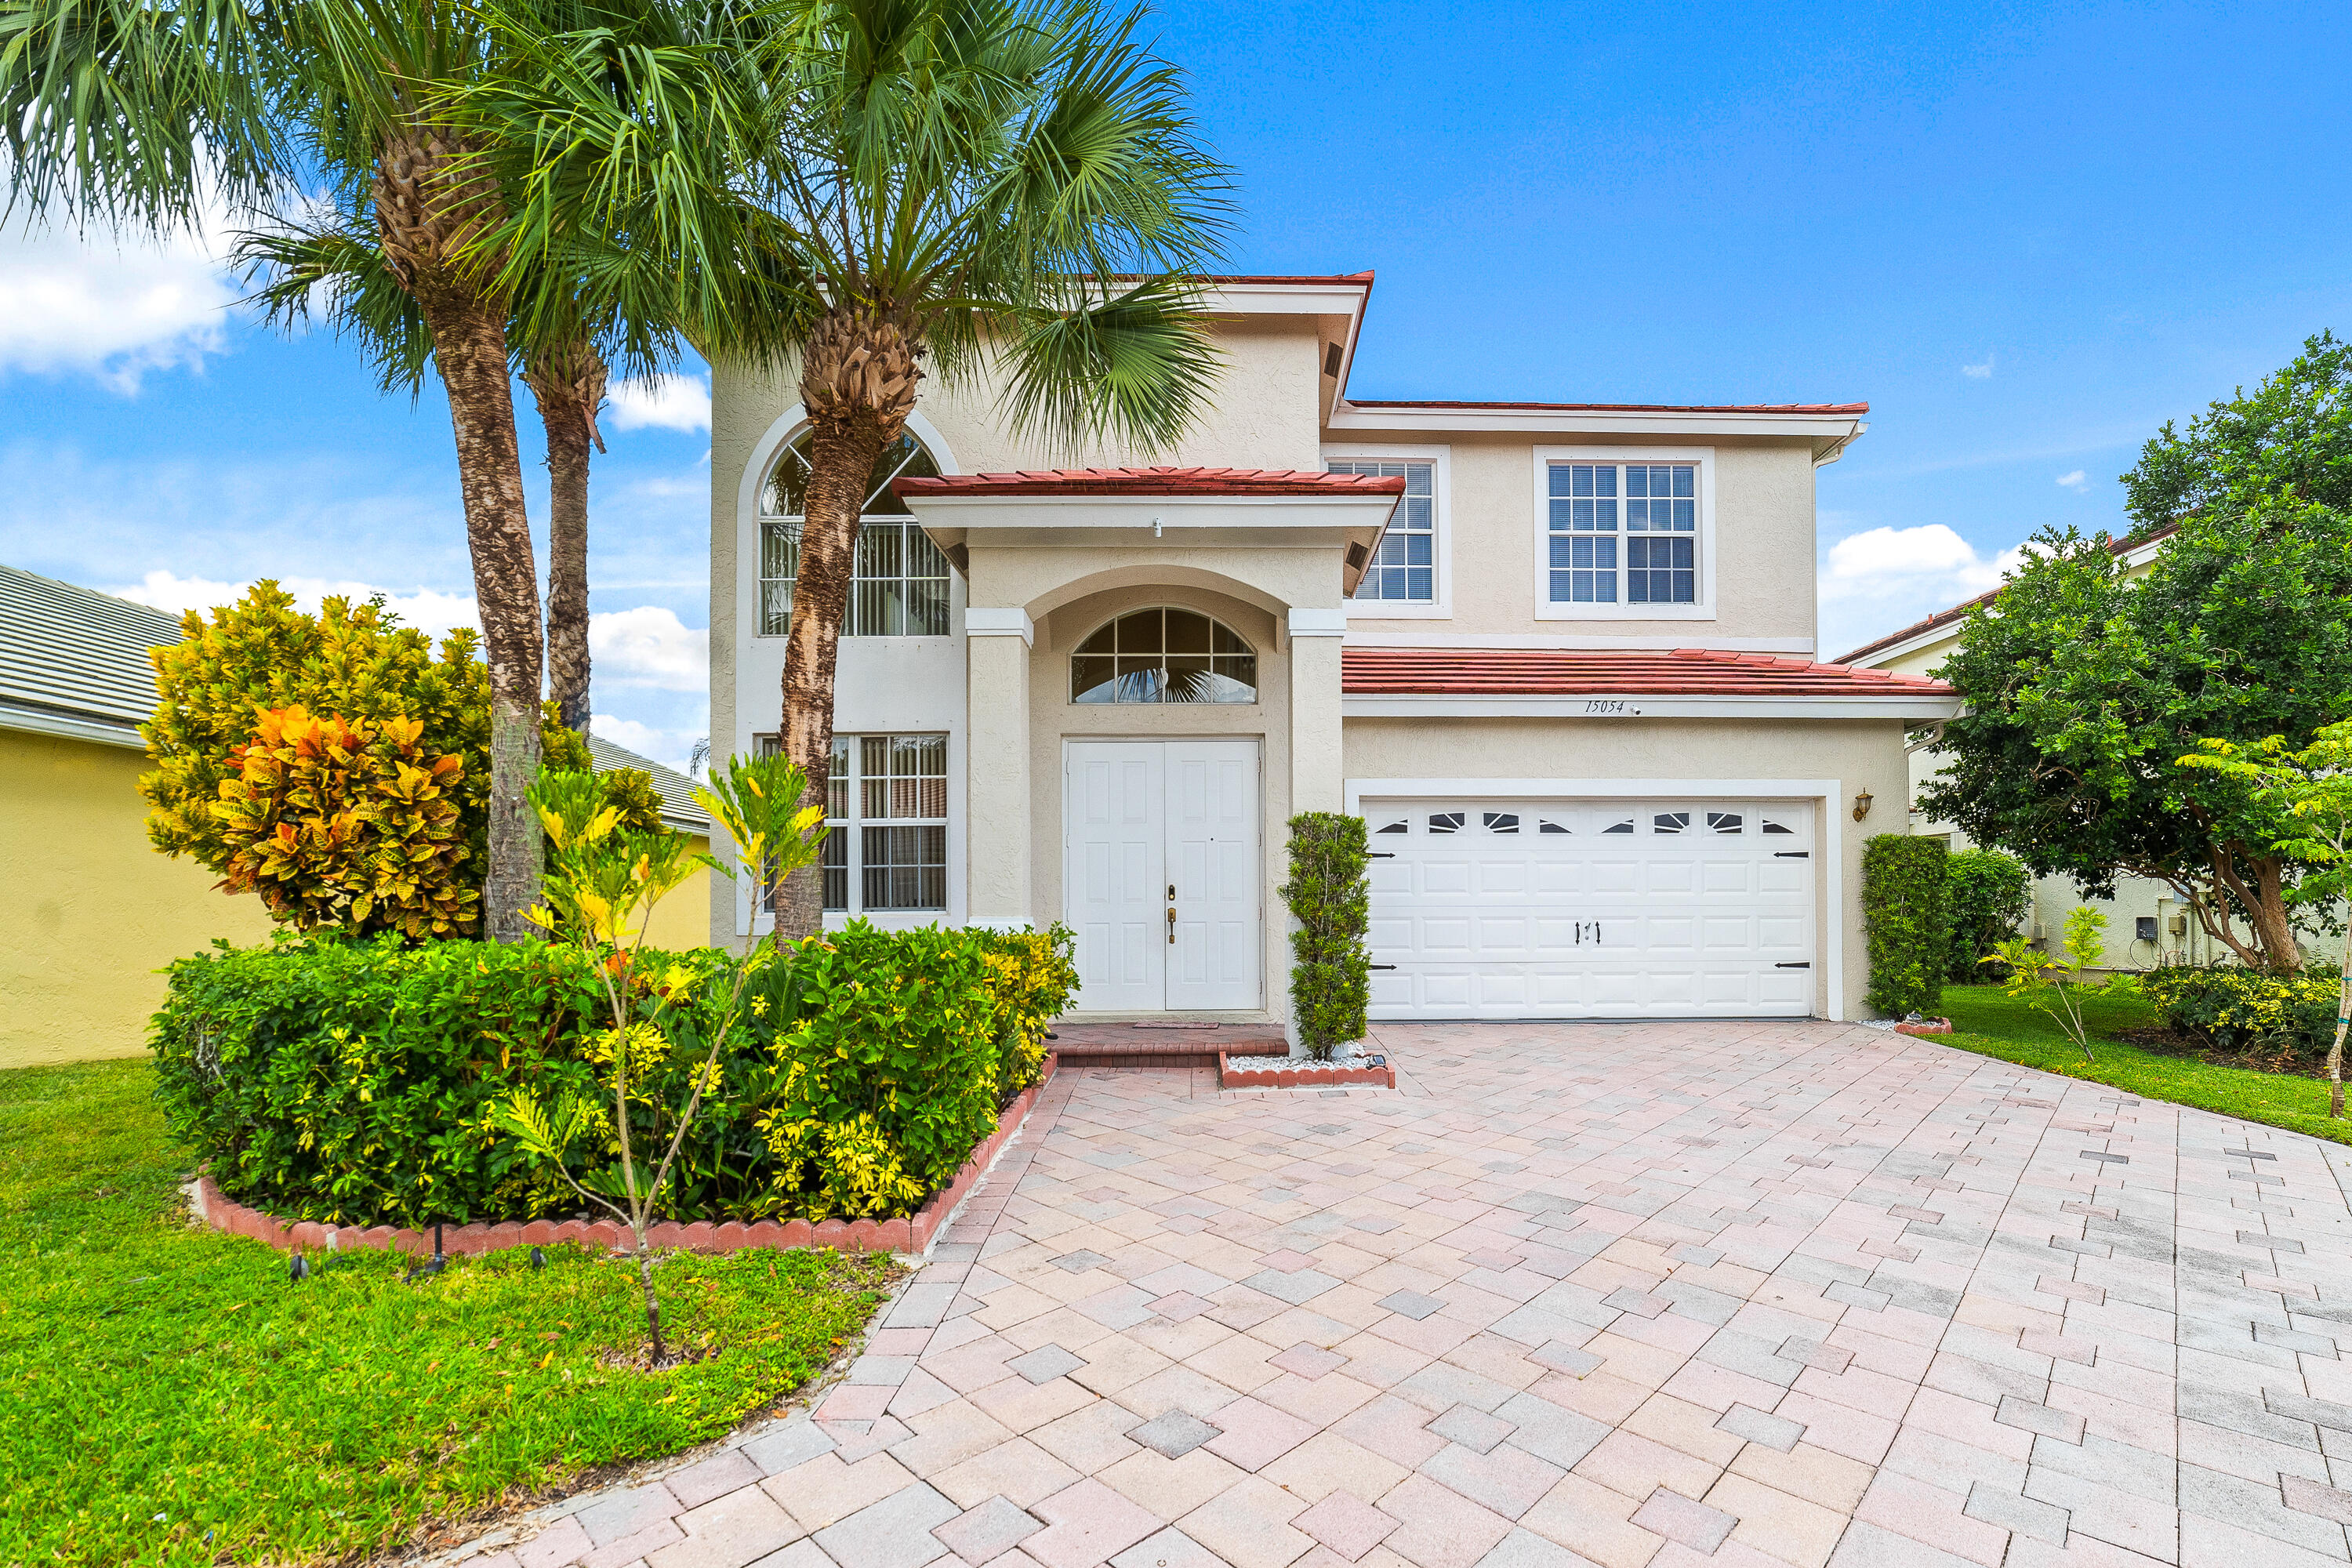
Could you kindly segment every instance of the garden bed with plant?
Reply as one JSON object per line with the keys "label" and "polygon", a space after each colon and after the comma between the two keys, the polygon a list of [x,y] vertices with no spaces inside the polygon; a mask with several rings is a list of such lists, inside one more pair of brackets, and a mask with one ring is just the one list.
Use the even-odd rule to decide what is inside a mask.
{"label": "garden bed with plant", "polygon": [[549,1247],[536,1270],[526,1249],[452,1260],[444,1274],[404,1284],[413,1259],[387,1253],[345,1255],[298,1285],[278,1252],[190,1225],[176,1192],[193,1158],[163,1124],[152,1066],[130,1060],[0,1074],[0,1563],[212,1564],[218,1562],[332,1563],[387,1553],[456,1523],[568,1489],[602,1471],[709,1442],[799,1389],[852,1344],[898,1271],[892,1258],[813,1251],[661,1256],[655,1267],[670,1337],[686,1356],[666,1371],[646,1372],[643,1304],[630,1260],[573,1247]]}

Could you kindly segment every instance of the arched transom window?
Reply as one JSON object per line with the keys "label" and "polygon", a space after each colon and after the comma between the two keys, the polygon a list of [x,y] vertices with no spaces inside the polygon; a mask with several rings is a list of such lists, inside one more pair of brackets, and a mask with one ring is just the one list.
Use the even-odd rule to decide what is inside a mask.
{"label": "arched transom window", "polygon": [[[843,632],[853,637],[945,636],[950,631],[949,563],[888,486],[898,477],[936,477],[939,468],[919,440],[907,433],[880,454],[863,505],[852,592]],[[803,429],[779,453],[761,488],[761,636],[780,637],[788,634],[809,475],[810,430]]]}
{"label": "arched transom window", "polygon": [[1256,701],[1256,659],[1251,646],[1224,625],[1197,612],[1173,607],[1154,607],[1120,616],[1083,640],[1071,660],[1071,700],[1075,703],[1250,703]]}

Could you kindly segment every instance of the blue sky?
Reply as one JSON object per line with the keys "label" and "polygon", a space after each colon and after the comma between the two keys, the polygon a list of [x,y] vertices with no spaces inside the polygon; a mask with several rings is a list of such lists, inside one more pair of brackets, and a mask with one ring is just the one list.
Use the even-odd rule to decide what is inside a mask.
{"label": "blue sky", "polygon": [[[1237,271],[1379,271],[1351,391],[1361,396],[1689,402],[1871,401],[1871,433],[1820,479],[1824,656],[1991,584],[2005,553],[2044,525],[2119,526],[2119,475],[2152,430],[2287,361],[2308,333],[2352,327],[2352,214],[2343,204],[2352,102],[2340,89],[2352,19],[2344,5],[1634,6],[1190,0],[1157,7],[1164,51],[1191,73],[1207,136],[1241,172]],[[464,617],[469,585],[445,406],[378,395],[352,354],[326,337],[275,338],[243,321],[199,245],[120,253],[51,234],[0,239],[0,562],[93,585],[192,603],[257,576],[384,589],[422,624]],[[692,393],[614,409],[593,487],[592,587],[599,630],[597,710],[615,737],[674,761],[703,729],[708,433]]]}

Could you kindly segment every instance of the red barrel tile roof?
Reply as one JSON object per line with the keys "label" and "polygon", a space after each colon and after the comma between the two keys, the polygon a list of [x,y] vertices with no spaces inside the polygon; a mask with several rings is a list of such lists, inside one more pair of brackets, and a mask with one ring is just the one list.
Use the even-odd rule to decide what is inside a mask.
{"label": "red barrel tile roof", "polygon": [[1866,402],[1838,404],[1766,404],[1704,405],[1459,400],[1381,400],[1348,398],[1349,405],[1363,409],[1499,410],[1582,412],[1856,415],[1868,414],[1871,405]]}
{"label": "red barrel tile roof", "polygon": [[1343,691],[1348,694],[1538,695],[1948,696],[1954,689],[1927,678],[1759,654],[1703,649],[1648,650],[1558,650],[1349,647],[1342,650]]}
{"label": "red barrel tile roof", "polygon": [[1299,470],[1162,467],[1050,470],[899,479],[892,483],[893,492],[905,499],[954,496],[1401,496],[1406,480],[1401,476],[1380,477]]}

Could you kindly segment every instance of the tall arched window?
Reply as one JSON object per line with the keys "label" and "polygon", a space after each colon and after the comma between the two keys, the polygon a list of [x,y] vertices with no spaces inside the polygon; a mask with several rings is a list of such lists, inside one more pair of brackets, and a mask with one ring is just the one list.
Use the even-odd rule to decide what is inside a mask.
{"label": "tall arched window", "polygon": [[[950,631],[949,563],[888,486],[898,477],[936,477],[938,467],[921,442],[909,432],[884,450],[875,466],[863,508],[853,585],[843,635],[856,637],[945,636]],[[779,637],[788,634],[809,475],[810,430],[803,429],[779,452],[760,489],[761,636]]]}
{"label": "tall arched window", "polygon": [[1252,703],[1257,700],[1255,654],[1249,645],[1224,625],[1197,612],[1173,607],[1154,607],[1120,616],[1083,640],[1070,663],[1072,703]]}

